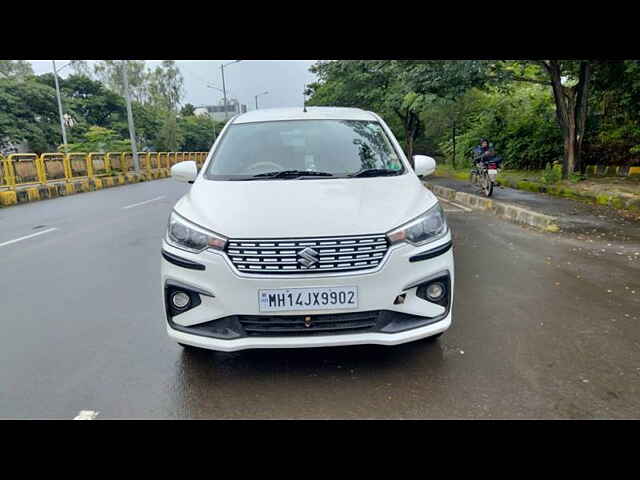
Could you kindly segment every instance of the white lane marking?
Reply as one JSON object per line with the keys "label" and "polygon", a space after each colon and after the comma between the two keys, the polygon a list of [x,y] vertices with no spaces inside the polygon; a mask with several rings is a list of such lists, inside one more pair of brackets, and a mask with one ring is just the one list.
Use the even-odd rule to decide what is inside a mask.
{"label": "white lane marking", "polygon": [[24,240],[37,236],[57,230],[59,230],[56,228],[50,228],[30,235],[25,236],[15,239],[7,241],[3,243],[0,243],[0,247],[15,243]]}
{"label": "white lane marking", "polygon": [[440,200],[456,207],[468,212],[471,212],[472,210],[472,209],[467,207],[453,202],[442,198],[440,198]]}
{"label": "white lane marking", "polygon": [[74,419],[75,420],[92,420],[96,418],[98,416],[99,412],[88,410],[81,410],[78,414]]}
{"label": "white lane marking", "polygon": [[149,200],[133,204],[123,207],[121,208],[126,209],[127,209],[142,205],[155,201],[165,198],[165,196],[164,195]]}

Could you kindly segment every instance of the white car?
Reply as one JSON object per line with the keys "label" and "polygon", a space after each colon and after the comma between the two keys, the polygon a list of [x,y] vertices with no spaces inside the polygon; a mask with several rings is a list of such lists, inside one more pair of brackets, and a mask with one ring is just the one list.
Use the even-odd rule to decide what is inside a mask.
{"label": "white car", "polygon": [[222,351],[262,348],[318,347],[364,344],[394,345],[440,335],[450,327],[454,282],[454,265],[451,233],[439,202],[418,177],[435,172],[436,162],[430,157],[415,155],[415,172],[389,128],[376,113],[350,108],[303,107],[258,110],[238,115],[229,121],[214,144],[200,172],[193,161],[180,162],[171,168],[173,178],[194,184],[173,208],[162,248],[161,288],[164,299],[168,336],[182,345]]}

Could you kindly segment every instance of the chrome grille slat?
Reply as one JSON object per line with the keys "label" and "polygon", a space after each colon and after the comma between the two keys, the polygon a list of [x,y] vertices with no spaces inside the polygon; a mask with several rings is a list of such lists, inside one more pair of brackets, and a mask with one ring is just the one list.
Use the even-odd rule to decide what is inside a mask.
{"label": "chrome grille slat", "polygon": [[229,242],[229,250],[231,251],[241,249],[250,249],[251,251],[268,250],[289,250],[294,249],[298,251],[308,247],[322,250],[327,249],[333,249],[342,247],[345,248],[363,247],[382,246],[386,246],[387,242],[385,238],[382,238],[375,241],[369,242],[347,243],[335,243],[330,245],[324,244],[319,245],[316,243],[305,242],[305,244],[283,246],[282,244],[274,246],[275,245],[254,245],[249,247],[236,244],[233,242]]}
{"label": "chrome grille slat", "polygon": [[[377,267],[383,260],[388,249],[387,238],[382,234],[371,235],[335,237],[299,238],[273,239],[229,239],[226,251],[229,259],[239,271],[244,272],[271,274],[275,273],[290,274],[300,274],[320,272],[332,272],[366,270]],[[317,262],[306,269],[299,261],[301,257],[298,253],[307,248],[315,249]]]}

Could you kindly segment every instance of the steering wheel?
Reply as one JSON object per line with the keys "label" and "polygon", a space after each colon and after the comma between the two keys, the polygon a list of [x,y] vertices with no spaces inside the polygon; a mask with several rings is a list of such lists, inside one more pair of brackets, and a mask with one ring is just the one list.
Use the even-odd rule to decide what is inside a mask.
{"label": "steering wheel", "polygon": [[272,171],[280,171],[285,169],[283,166],[271,161],[261,161],[263,162],[258,162],[250,166],[248,169],[252,174],[256,170],[265,170],[259,173],[264,173]]}

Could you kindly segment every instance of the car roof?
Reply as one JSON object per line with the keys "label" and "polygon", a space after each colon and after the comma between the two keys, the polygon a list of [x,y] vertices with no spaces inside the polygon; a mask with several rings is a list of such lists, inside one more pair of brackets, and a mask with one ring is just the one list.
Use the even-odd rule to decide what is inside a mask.
{"label": "car roof", "polygon": [[356,108],[336,107],[306,107],[305,113],[302,106],[293,108],[275,108],[254,110],[237,116],[233,120],[233,124],[273,121],[314,119],[312,120],[325,119],[348,120],[377,120],[376,116],[371,112]]}

